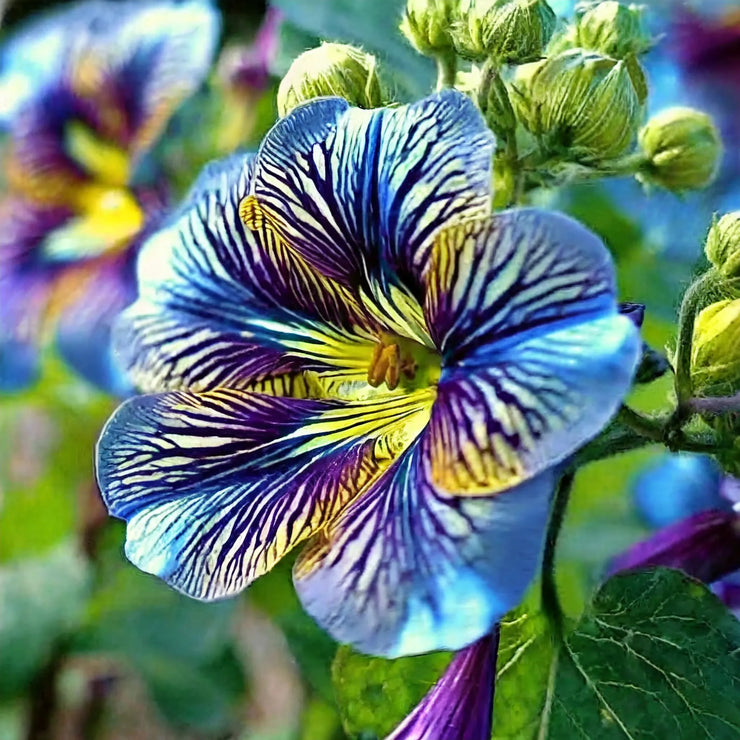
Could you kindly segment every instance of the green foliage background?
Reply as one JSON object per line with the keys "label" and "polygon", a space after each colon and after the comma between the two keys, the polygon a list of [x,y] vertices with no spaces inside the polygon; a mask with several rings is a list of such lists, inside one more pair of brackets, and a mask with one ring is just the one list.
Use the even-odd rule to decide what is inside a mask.
{"label": "green foliage background", "polygon": [[[361,656],[337,646],[303,613],[293,591],[287,561],[236,600],[208,605],[192,602],[129,565],[122,556],[123,528],[107,519],[95,491],[92,465],[94,441],[114,403],[72,377],[49,355],[43,382],[28,393],[0,400],[0,739],[32,738],[28,718],[48,716],[50,728],[34,737],[131,738],[253,738],[257,740],[339,740],[348,734],[369,738],[387,733],[425,693],[450,659],[447,653],[390,662]],[[559,585],[573,629],[565,646],[555,643],[532,600],[503,628],[494,734],[496,740],[537,738],[740,738],[738,706],[740,638],[738,623],[705,588],[674,572],[616,578],[593,595],[608,559],[646,533],[632,511],[630,491],[636,474],[659,450],[649,448],[588,466],[578,476],[559,550]],[[655,348],[671,344],[676,302],[701,259],[698,243],[695,263],[669,261],[624,207],[614,203],[603,186],[589,185],[570,190],[555,202],[603,235],[615,255],[622,299],[647,303],[644,337]],[[286,20],[276,72],[284,71],[295,54],[322,38],[359,43],[379,56],[388,82],[400,100],[422,97],[433,86],[434,66],[413,51],[396,31],[399,0],[358,3],[348,0],[277,0]],[[173,136],[163,144],[166,158],[188,162],[193,175],[213,152],[204,141]],[[668,378],[636,391],[632,403],[644,411],[663,405],[670,389]],[[253,142],[271,125],[275,114],[271,90],[258,105]],[[214,100],[198,100],[197,116],[207,124]],[[35,706],[52,681],[55,704]],[[627,623],[622,616],[626,602],[639,605]]]}

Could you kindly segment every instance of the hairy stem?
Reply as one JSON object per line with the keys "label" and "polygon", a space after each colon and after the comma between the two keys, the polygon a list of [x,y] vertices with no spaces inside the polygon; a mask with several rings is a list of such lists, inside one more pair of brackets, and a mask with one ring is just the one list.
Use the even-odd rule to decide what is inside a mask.
{"label": "hairy stem", "polygon": [[686,400],[685,407],[694,413],[714,415],[719,415],[731,412],[740,412],[740,393],[726,397],[697,397]]}
{"label": "hairy stem", "polygon": [[617,415],[617,421],[623,424],[648,442],[663,444],[673,451],[682,451],[707,453],[716,452],[720,446],[718,440],[713,433],[695,433],[673,427],[678,412],[656,417],[646,416],[623,404]]}
{"label": "hairy stem", "polygon": [[455,86],[457,67],[457,57],[453,50],[448,52],[440,53],[436,58],[438,75],[437,80],[437,91],[441,90],[445,88],[451,88]]}
{"label": "hairy stem", "polygon": [[575,475],[575,470],[568,470],[562,477],[557,485],[548,523],[542,565],[541,600],[543,613],[548,617],[554,629],[556,635],[562,637],[563,631],[564,616],[558,595],[555,574],[555,557],[558,537],[563,525],[568,502]]}

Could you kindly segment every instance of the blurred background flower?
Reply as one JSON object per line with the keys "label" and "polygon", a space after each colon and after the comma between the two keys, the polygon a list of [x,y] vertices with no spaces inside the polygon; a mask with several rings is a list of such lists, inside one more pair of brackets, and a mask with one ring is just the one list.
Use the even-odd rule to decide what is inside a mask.
{"label": "blurred background flower", "polygon": [[109,335],[113,319],[135,296],[133,273],[136,251],[147,230],[158,218],[167,200],[166,185],[147,155],[178,105],[197,88],[208,73],[219,34],[219,16],[206,1],[111,4],[97,0],[59,11],[24,30],[9,49],[11,65],[0,78],[12,98],[19,74],[15,60],[22,60],[26,75],[15,106],[6,112],[9,135],[5,164],[8,190],[0,214],[0,292],[4,295],[0,312],[0,388],[18,389],[37,377],[39,345],[55,336],[61,356],[85,378],[107,390],[123,393],[128,383],[117,370],[110,351]]}

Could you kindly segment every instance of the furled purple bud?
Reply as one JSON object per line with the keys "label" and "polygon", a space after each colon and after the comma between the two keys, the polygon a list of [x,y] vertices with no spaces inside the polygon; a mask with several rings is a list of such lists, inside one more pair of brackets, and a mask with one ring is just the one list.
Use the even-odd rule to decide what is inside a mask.
{"label": "furled purple bud", "polygon": [[492,712],[499,633],[497,627],[494,632],[457,653],[441,678],[399,726],[385,740],[460,740],[465,737],[474,740],[490,738],[492,727]]}
{"label": "furled purple bud", "polygon": [[658,531],[646,540],[635,545],[614,559],[609,567],[609,576],[618,571],[659,566],[680,569],[689,575],[706,583],[711,583],[740,568],[740,518],[735,511],[712,509],[689,517]]}

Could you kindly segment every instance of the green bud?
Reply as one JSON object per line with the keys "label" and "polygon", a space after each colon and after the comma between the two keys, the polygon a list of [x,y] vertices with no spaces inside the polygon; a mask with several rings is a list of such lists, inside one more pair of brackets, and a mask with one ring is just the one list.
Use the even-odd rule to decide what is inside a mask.
{"label": "green bud", "polygon": [[673,191],[682,191],[702,188],[709,184],[716,174],[722,154],[722,145],[719,133],[709,116],[699,111],[684,107],[674,107],[662,111],[649,120],[639,133],[639,143],[648,160],[641,172],[641,178]]}
{"label": "green bud", "polygon": [[740,278],[740,211],[735,211],[724,215],[713,223],[709,230],[705,244],[705,252],[709,260],[719,271],[724,276],[730,278]]}
{"label": "green bud", "polygon": [[356,106],[363,108],[381,107],[385,103],[382,87],[376,71],[376,61],[374,57],[353,46],[333,43],[323,43],[318,47],[304,52],[295,59],[280,84],[277,95],[277,104],[279,115],[284,116],[298,105],[316,98],[328,96],[339,96]]}
{"label": "green bud", "polygon": [[464,58],[479,61],[491,58],[500,63],[521,64],[539,59],[553,32],[556,24],[556,16],[545,0],[461,0],[459,11],[460,20],[453,30],[452,37],[457,52]]}
{"label": "green bud", "polygon": [[740,390],[740,299],[719,301],[703,309],[697,316],[695,320],[692,346],[691,369],[692,383],[697,395],[718,396],[732,395]]}
{"label": "green bud", "polygon": [[576,43],[583,48],[598,51],[606,55],[621,59],[631,54],[642,54],[650,48],[652,41],[643,23],[643,6],[625,5],[615,1],[608,1],[592,5],[577,15],[575,30]]}
{"label": "green bud", "polygon": [[422,54],[433,56],[452,50],[453,44],[450,34],[454,19],[453,13],[454,3],[450,0],[408,0],[404,16],[400,28],[402,32],[412,45]]}
{"label": "green bud", "polygon": [[522,121],[528,129],[543,139],[548,147],[569,152],[570,159],[589,162],[612,159],[624,154],[633,142],[641,118],[641,108],[634,84],[625,63],[594,52],[573,49],[549,58],[536,69],[525,89],[525,96],[529,96],[528,106],[517,105],[523,116]]}

